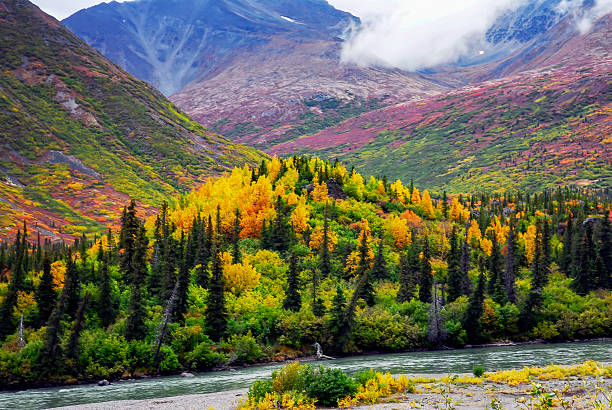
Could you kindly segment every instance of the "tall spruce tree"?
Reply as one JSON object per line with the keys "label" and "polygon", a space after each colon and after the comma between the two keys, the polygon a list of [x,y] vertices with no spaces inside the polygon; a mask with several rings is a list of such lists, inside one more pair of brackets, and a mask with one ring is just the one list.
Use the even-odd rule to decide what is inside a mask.
{"label": "tall spruce tree", "polygon": [[488,285],[488,291],[490,295],[497,304],[504,305],[507,301],[506,291],[503,279],[504,272],[500,269],[502,257],[500,249],[497,240],[496,232],[492,232],[490,236],[492,244],[491,255],[488,259],[489,271],[490,275]]}
{"label": "tall spruce tree", "polygon": [[511,221],[506,243],[506,249],[504,279],[504,285],[508,301],[512,303],[516,304],[516,288],[515,284],[516,272],[516,235],[513,221]]}
{"label": "tall spruce tree", "polygon": [[469,276],[470,264],[470,249],[468,241],[467,226],[464,236],[463,243],[461,247],[461,263],[462,289],[463,295],[471,295],[472,291],[473,285],[472,281]]}
{"label": "tall spruce tree", "polygon": [[325,278],[329,276],[331,272],[331,267],[329,247],[329,233],[328,210],[328,206],[326,202],[324,212],[324,216],[323,235],[321,248],[319,256],[319,267],[322,277]]}
{"label": "tall spruce tree", "polygon": [[478,343],[482,337],[482,324],[481,319],[484,309],[483,305],[484,301],[485,285],[486,280],[485,275],[484,261],[481,261],[480,266],[480,272],[476,288],[470,297],[463,326],[466,331],[468,339],[471,343]]}
{"label": "tall spruce tree", "polygon": [[461,252],[456,228],[453,224],[449,240],[450,244],[450,250],[447,258],[448,270],[448,279],[447,298],[449,302],[452,302],[464,294],[463,290],[461,266]]}
{"label": "tall spruce tree", "polygon": [[578,294],[585,295],[596,287],[597,283],[595,276],[595,253],[592,235],[593,237],[593,232],[591,224],[587,223],[583,230],[581,243],[580,243],[578,251],[578,262],[576,266],[575,276],[572,282],[571,286]]}
{"label": "tall spruce tree", "polygon": [[317,317],[323,317],[326,310],[322,299],[319,295],[319,277],[320,273],[318,269],[313,269],[312,286],[312,308],[313,314]]}
{"label": "tall spruce tree", "polygon": [[367,241],[367,236],[365,232],[362,232],[362,237],[359,248],[359,261],[356,276],[365,278],[362,285],[360,287],[359,297],[363,298],[366,302],[368,306],[373,306],[375,302],[374,299],[374,291],[370,274],[370,269],[369,247]]}
{"label": "tall spruce tree", "polygon": [[337,350],[341,350],[341,332],[343,327],[345,310],[346,308],[346,301],[342,287],[338,284],[336,287],[336,294],[333,300],[332,304],[332,308],[330,314],[329,326],[330,332],[334,339],[334,345]]}
{"label": "tall spruce tree", "polygon": [[116,316],[115,305],[112,294],[109,267],[108,255],[101,249],[99,253],[100,265],[98,274],[100,282],[99,289],[99,296],[97,306],[98,315],[102,324],[105,328],[114,322]]}
{"label": "tall spruce tree", "polygon": [[147,274],[147,251],[148,243],[144,226],[138,221],[139,227],[134,242],[134,251],[130,265],[132,270],[130,276],[132,280],[130,288],[131,292],[130,299],[128,305],[128,316],[126,326],[126,339],[131,340],[141,339],[146,332],[146,326],[145,321],[146,313],[144,295],[144,287]]}
{"label": "tall spruce tree", "polygon": [[66,292],[67,297],[66,302],[65,313],[68,314],[73,319],[81,301],[80,295],[81,289],[81,284],[79,272],[71,252],[69,252],[66,262],[66,269],[64,289]]}
{"label": "tall spruce tree", "polygon": [[57,295],[54,289],[53,277],[51,271],[51,264],[48,255],[44,255],[42,263],[42,269],[43,271],[40,282],[35,294],[38,308],[38,318],[41,325],[45,324],[48,320],[56,303]]}
{"label": "tall spruce tree", "polygon": [[373,266],[371,271],[371,275],[373,280],[387,280],[389,275],[386,262],[384,256],[384,249],[383,236],[382,231],[379,235],[379,244]]}
{"label": "tall spruce tree", "polygon": [[543,289],[547,282],[547,268],[545,265],[545,259],[541,228],[538,223],[536,230],[536,234],[534,256],[531,267],[531,287],[521,313],[519,324],[524,331],[531,329],[535,325],[536,317],[539,313],[541,308],[543,297]]}
{"label": "tall spruce tree", "polygon": [[176,300],[176,305],[174,311],[176,319],[182,322],[184,320],[184,316],[187,311],[187,303],[190,274],[189,265],[189,246],[185,245],[184,232],[181,237],[181,243],[179,252],[182,251],[182,256],[179,265],[179,269],[177,278],[178,286],[178,290]]}
{"label": "tall spruce tree", "polygon": [[290,259],[289,269],[288,274],[288,287],[286,292],[286,296],[283,303],[283,308],[291,311],[298,312],[301,307],[301,296],[299,292],[299,275],[297,265],[297,257],[295,253],[296,252],[292,252]]}
{"label": "tall spruce tree", "polygon": [[14,254],[9,285],[6,295],[0,307],[0,341],[5,339],[7,336],[15,331],[16,323],[13,317],[14,308],[17,303],[18,293],[23,287],[23,283],[25,275],[24,266],[24,258],[27,251],[27,231],[24,231],[23,238],[19,230],[16,237],[14,249]]}
{"label": "tall spruce tree", "polygon": [[223,276],[222,265],[219,253],[218,243],[214,242],[212,250],[212,263],[211,267],[212,275],[209,288],[206,318],[207,324],[210,329],[210,336],[213,341],[218,341],[225,335],[227,324],[227,315],[225,301],[225,282]]}
{"label": "tall spruce tree", "polygon": [[77,370],[79,355],[79,350],[81,333],[85,326],[85,315],[88,308],[89,302],[91,295],[86,293],[77,311],[66,351],[66,356],[74,362],[74,370]]}
{"label": "tall spruce tree", "polygon": [[121,219],[121,228],[120,233],[119,246],[122,250],[120,257],[120,263],[122,274],[127,275],[124,279],[128,283],[132,283],[133,279],[130,275],[135,270],[131,265],[134,259],[135,248],[137,247],[136,240],[140,226],[140,221],[136,215],[136,201],[132,199],[128,207],[124,209]]}
{"label": "tall spruce tree", "polygon": [[612,288],[612,229],[609,215],[611,211],[605,210],[602,215],[602,220],[599,231],[598,245],[598,256],[599,262],[597,263],[599,274],[600,286],[604,288]]}
{"label": "tall spruce tree", "polygon": [[563,238],[563,251],[560,260],[560,267],[563,272],[567,274],[572,273],[572,252],[574,247],[572,242],[574,234],[573,218],[570,212],[567,222]]}
{"label": "tall spruce tree", "polygon": [[240,241],[241,223],[241,217],[240,210],[236,209],[235,213],[234,226],[232,237],[232,253],[233,263],[236,264],[241,263]]}
{"label": "tall spruce tree", "polygon": [[[45,375],[54,371],[58,373],[62,367],[61,358],[63,354],[63,350],[60,342],[62,333],[61,322],[65,313],[68,296],[68,290],[65,282],[65,285],[56,305],[51,314],[47,323],[43,346],[40,351],[40,365],[41,375]],[[71,280],[68,276],[65,281]]]}
{"label": "tall spruce tree", "polygon": [[433,278],[431,264],[430,260],[431,256],[430,252],[429,243],[427,236],[423,237],[423,257],[421,261],[421,268],[419,286],[419,300],[424,303],[432,303],[432,292]]}
{"label": "tall spruce tree", "polygon": [[399,269],[400,273],[400,277],[399,279],[400,285],[397,296],[397,301],[401,303],[410,301],[414,297],[416,290],[416,276],[418,268],[418,250],[415,249],[415,242],[407,252],[403,252],[400,256]]}

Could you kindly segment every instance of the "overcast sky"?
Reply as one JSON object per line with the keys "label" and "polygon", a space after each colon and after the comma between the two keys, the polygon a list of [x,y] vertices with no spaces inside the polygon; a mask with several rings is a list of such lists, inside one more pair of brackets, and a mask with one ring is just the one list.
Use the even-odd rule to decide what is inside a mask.
{"label": "overcast sky", "polygon": [[[65,18],[79,10],[101,3],[99,0],[30,0],[44,11],[60,20]],[[362,12],[378,11],[380,7],[381,0],[332,0],[328,1],[337,8],[350,12],[356,15],[363,15]],[[382,2],[387,6],[392,3],[400,2],[403,0],[383,0]],[[117,0],[121,2],[126,0]],[[378,7],[375,3],[379,3]]]}

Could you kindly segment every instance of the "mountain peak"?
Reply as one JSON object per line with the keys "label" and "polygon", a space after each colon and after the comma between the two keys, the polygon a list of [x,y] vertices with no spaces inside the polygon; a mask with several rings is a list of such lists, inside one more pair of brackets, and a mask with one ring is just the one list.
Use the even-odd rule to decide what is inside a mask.
{"label": "mountain peak", "polygon": [[140,0],[132,2],[101,4],[78,12],[63,21],[66,26],[111,59],[117,62],[134,75],[149,82],[167,95],[180,91],[190,82],[205,77],[241,50],[252,48],[269,41],[274,36],[285,36],[312,39],[334,38],[341,35],[350,22],[359,20],[349,14],[335,9],[323,0]]}

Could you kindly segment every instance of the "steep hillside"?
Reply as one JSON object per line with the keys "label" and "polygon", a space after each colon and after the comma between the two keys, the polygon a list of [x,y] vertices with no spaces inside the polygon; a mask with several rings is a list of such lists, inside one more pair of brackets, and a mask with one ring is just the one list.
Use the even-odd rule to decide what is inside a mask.
{"label": "steep hillside", "polygon": [[64,24],[111,59],[126,68],[131,73],[155,86],[168,96],[177,92],[190,82],[208,77],[234,60],[236,56],[276,37],[292,38],[294,42],[300,39],[329,39],[341,34],[344,27],[357,19],[348,14],[335,9],[322,0],[303,0],[298,2],[293,0],[147,0],[138,2],[116,3],[104,3],[78,12],[64,20]]}
{"label": "steep hillside", "polygon": [[346,27],[360,22],[355,17],[335,9],[323,0],[224,0],[220,1],[186,0],[179,1],[144,0],[136,2],[102,4],[76,13],[63,21],[69,28],[132,74],[151,83],[167,95],[173,94],[170,99],[202,124],[237,141],[261,148],[267,147],[271,141],[280,141],[319,130],[366,111],[422,95],[428,95],[448,88],[418,75],[396,70],[357,67],[340,63],[341,37]]}
{"label": "steep hillside", "polygon": [[97,229],[110,222],[115,222],[119,211],[129,196],[143,202],[146,207],[159,205],[165,197],[184,191],[211,175],[236,164],[260,161],[263,155],[258,151],[231,143],[219,135],[209,133],[200,125],[181,112],[152,87],[132,77],[67,30],[58,22],[25,0],[0,0],[0,174],[0,237],[10,236],[24,218],[43,235],[54,239]]}
{"label": "steep hillside", "polygon": [[362,115],[316,134],[273,146],[268,152],[279,154],[311,152],[344,160],[367,172],[414,180],[418,185],[463,192],[479,189],[501,189],[512,186],[533,189],[571,183],[607,187],[612,185],[612,139],[611,101],[612,61],[608,55],[611,21],[609,16],[599,20],[590,34],[574,38],[545,60],[548,66],[501,79],[463,88],[418,101],[401,104]]}

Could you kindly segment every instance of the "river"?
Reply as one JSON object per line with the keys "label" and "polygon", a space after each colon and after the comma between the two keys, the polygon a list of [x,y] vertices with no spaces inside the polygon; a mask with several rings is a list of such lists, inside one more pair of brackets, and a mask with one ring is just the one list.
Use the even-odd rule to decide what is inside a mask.
{"label": "river", "polygon": [[[497,370],[536,365],[559,364],[573,364],[588,360],[605,361],[612,361],[612,341],[593,342],[477,348],[469,349],[404,353],[398,354],[372,355],[344,358],[325,362],[326,366],[343,369],[350,374],[369,368],[394,374],[457,373],[471,372],[474,364],[482,364],[486,370]],[[273,370],[282,366],[281,364],[249,367],[233,371],[224,371],[198,374],[192,378],[183,378],[178,376],[158,377],[132,381],[120,381],[108,386],[86,385],[57,388],[33,389],[14,392],[0,392],[0,409],[34,409],[102,402],[106,401],[148,399],[194,394],[211,393],[248,387],[253,381],[268,377]]]}

